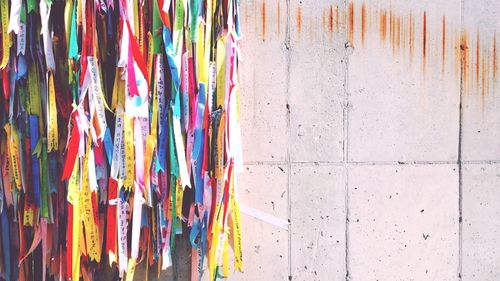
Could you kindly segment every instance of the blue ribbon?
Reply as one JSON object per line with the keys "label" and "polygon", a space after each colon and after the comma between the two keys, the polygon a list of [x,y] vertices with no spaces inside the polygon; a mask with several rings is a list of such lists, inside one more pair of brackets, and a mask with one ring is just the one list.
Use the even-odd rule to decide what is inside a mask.
{"label": "blue ribbon", "polygon": [[203,194],[204,184],[202,172],[204,149],[204,140],[203,121],[203,117],[205,109],[205,87],[203,83],[200,83],[199,87],[198,102],[196,121],[197,127],[195,128],[194,137],[194,142],[192,154],[192,159],[194,159],[195,167],[195,173],[194,177],[195,185],[195,204],[203,204]]}
{"label": "blue ribbon", "polygon": [[3,210],[1,214],[2,234],[2,240],[4,260],[5,279],[6,281],[10,281],[11,279],[11,267],[10,248],[9,225],[7,214],[7,208],[3,208]]}
{"label": "blue ribbon", "polygon": [[34,198],[35,204],[38,209],[41,205],[40,188],[40,171],[39,160],[34,153],[39,138],[38,125],[38,117],[35,115],[29,115],[30,133],[30,147],[32,172],[33,178]]}
{"label": "blue ribbon", "polygon": [[103,139],[106,156],[108,160],[109,165],[111,165],[113,152],[113,143],[111,137],[109,128],[106,128],[105,134],[104,135],[104,139]]}

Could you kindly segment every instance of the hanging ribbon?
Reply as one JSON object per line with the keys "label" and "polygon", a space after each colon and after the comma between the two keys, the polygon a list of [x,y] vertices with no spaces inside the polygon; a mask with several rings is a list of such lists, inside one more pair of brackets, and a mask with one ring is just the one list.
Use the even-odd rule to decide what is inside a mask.
{"label": "hanging ribbon", "polygon": [[5,280],[49,279],[68,280],[96,280],[104,266],[116,268],[121,279],[137,279],[136,267],[145,262],[147,269],[157,262],[159,272],[170,268],[174,262],[177,236],[187,231],[192,250],[191,280],[202,280],[205,266],[210,280],[229,275],[230,250],[234,250],[234,270],[243,271],[242,235],[236,176],[242,169],[242,161],[239,110],[238,70],[240,33],[238,1],[164,0],[120,0],[116,2],[109,0],[68,0],[63,3],[51,0],[0,0],[0,78],[4,115],[0,137],[0,217],[1,231],[0,270]]}

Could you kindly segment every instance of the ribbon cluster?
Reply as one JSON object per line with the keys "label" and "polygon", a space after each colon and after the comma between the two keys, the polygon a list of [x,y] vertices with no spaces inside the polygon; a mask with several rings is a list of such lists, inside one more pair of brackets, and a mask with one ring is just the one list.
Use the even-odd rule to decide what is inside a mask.
{"label": "ribbon cluster", "polygon": [[0,68],[0,106],[1,110],[0,181],[0,276],[7,280],[44,280],[51,277],[60,280],[93,280],[104,267],[114,268],[121,279],[132,280],[137,263],[156,264],[163,270],[171,266],[175,236],[186,232],[192,246],[192,280],[201,279],[203,272],[208,272],[210,280],[229,275],[229,243],[234,251],[234,269],[242,271],[241,229],[236,176],[242,169],[241,135],[239,126],[238,71],[240,27],[239,0],[0,0],[1,31]]}

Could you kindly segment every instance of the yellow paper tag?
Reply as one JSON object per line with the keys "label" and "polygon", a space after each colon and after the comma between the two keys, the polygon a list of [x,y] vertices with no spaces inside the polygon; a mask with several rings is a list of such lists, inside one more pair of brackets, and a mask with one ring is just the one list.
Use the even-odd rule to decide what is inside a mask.
{"label": "yellow paper tag", "polygon": [[[144,171],[145,169],[144,178],[144,185],[145,187],[149,187],[150,183],[150,171],[152,160],[153,154],[155,147],[155,142],[156,134],[155,136],[151,135],[148,135],[146,139],[146,148],[144,162]],[[147,200],[149,197],[149,188],[145,188],[144,191],[144,196]],[[149,202],[147,203],[151,203],[153,202]]]}
{"label": "yellow paper tag", "polygon": [[9,147],[9,152],[11,167],[12,175],[14,179],[14,183],[18,190],[20,190],[22,186],[21,175],[20,159],[19,148],[19,140],[16,128],[15,126],[11,126],[8,122],[4,128],[7,134],[7,140]]}
{"label": "yellow paper tag", "polygon": [[80,177],[79,172],[79,161],[76,161],[74,166],[73,169],[72,173],[68,182],[68,189],[67,200],[73,205],[77,204],[77,200],[75,199],[78,195],[79,191],[79,181]]}
{"label": "yellow paper tag", "polygon": [[216,143],[216,148],[217,160],[215,163],[215,178],[221,181],[223,180],[224,174],[223,154],[224,150],[224,139],[225,133],[224,135],[225,123],[225,112],[222,112],[218,129]]}
{"label": "yellow paper tag", "polygon": [[136,261],[134,259],[130,258],[128,262],[128,266],[126,276],[126,281],[133,281],[134,273],[135,273]]}
{"label": "yellow paper tag", "polygon": [[123,184],[126,189],[130,190],[134,184],[134,150],[133,139],[132,124],[132,119],[128,116],[124,114],[124,135],[125,155],[126,175]]}
{"label": "yellow paper tag", "polygon": [[58,149],[58,135],[57,116],[57,112],[55,96],[55,91],[54,87],[53,74],[49,72],[49,114],[48,143],[48,152],[55,151]]}
{"label": "yellow paper tag", "polygon": [[[213,5],[213,1],[208,0],[210,1],[206,1],[206,20],[204,33],[205,35],[204,46],[203,65],[202,69],[200,66],[200,81],[208,85],[209,81],[209,74],[207,70],[210,64],[210,54],[212,50],[211,45],[212,36],[212,32],[211,28],[212,28]],[[200,32],[203,29],[199,28]],[[206,102],[209,104],[209,101]]]}
{"label": "yellow paper tag", "polygon": [[205,47],[203,38],[205,25],[200,22],[198,30],[198,36],[196,50],[197,53],[192,55],[196,55],[196,62],[197,60],[199,66],[197,67],[198,73],[197,75],[199,84],[200,83],[204,83],[206,86],[208,81],[205,79],[208,77],[206,69],[207,62],[205,62],[204,55]]}
{"label": "yellow paper tag", "polygon": [[71,247],[72,255],[72,280],[79,280],[80,276],[80,244],[81,228],[82,230],[81,223],[79,197],[79,195],[77,192],[76,195],[73,199],[74,199],[73,210],[72,235],[72,249]]}
{"label": "yellow paper tag", "polygon": [[25,205],[23,220],[24,224],[24,226],[33,226],[34,224],[34,211],[32,207],[27,208]]}
{"label": "yellow paper tag", "polygon": [[147,33],[148,41],[147,60],[147,71],[149,71],[147,74],[148,77],[151,77],[151,72],[153,60],[153,37],[150,31]]}
{"label": "yellow paper tag", "polygon": [[176,216],[179,218],[183,217],[182,216],[182,208],[183,196],[183,192],[184,190],[180,179],[178,179],[176,183],[176,205]]}
{"label": "yellow paper tag", "polygon": [[90,190],[89,178],[88,174],[89,172],[88,165],[90,152],[90,146],[91,142],[88,142],[88,144],[84,162],[82,177],[82,185],[80,205],[81,210],[85,229],[86,245],[86,249],[88,253],[89,258],[95,260],[96,262],[100,262],[101,252],[101,246],[99,242],[99,234],[96,222],[95,223],[94,217],[92,201],[92,194]]}
{"label": "yellow paper tag", "polygon": [[[214,221],[212,225],[212,228],[209,233],[211,233],[211,246],[208,255],[208,265],[210,279],[214,276],[216,267],[218,264],[218,258],[217,251],[219,247],[219,236],[221,228],[222,218],[222,216],[215,216]],[[218,202],[216,206],[215,205],[216,214],[221,212],[223,210],[220,210],[221,205]]]}
{"label": "yellow paper tag", "polygon": [[0,0],[0,10],[1,24],[1,28],[0,30],[2,34],[2,59],[0,63],[0,69],[4,69],[7,65],[9,60],[10,39],[10,35],[8,31],[9,21],[9,1],[7,0]]}
{"label": "yellow paper tag", "polygon": [[[38,68],[36,67],[30,67],[28,71],[28,77],[29,97],[29,101],[28,112],[31,114],[36,115],[40,117],[42,112],[39,85],[39,80],[38,75],[39,77]],[[39,118],[40,131],[43,131],[43,125],[42,118]]]}
{"label": "yellow paper tag", "polygon": [[229,275],[229,256],[228,251],[229,245],[227,237],[227,233],[224,233],[225,239],[224,238],[223,253],[223,276],[227,278]]}
{"label": "yellow paper tag", "polygon": [[217,95],[216,104],[217,107],[221,106],[224,107],[225,99],[225,87],[226,73],[225,75],[226,69],[226,53],[225,55],[226,46],[225,37],[221,36],[217,43],[218,48],[217,49],[217,62],[216,60],[217,66],[217,82],[216,86],[217,90],[216,91]]}
{"label": "yellow paper tag", "polygon": [[235,270],[240,270],[238,271],[243,272],[242,244],[241,224],[240,215],[240,209],[239,204],[235,198],[234,187],[234,177],[231,177],[231,194],[230,198],[231,203],[230,205],[231,209],[232,225],[231,229],[233,236],[234,263]]}
{"label": "yellow paper tag", "polygon": [[117,67],[115,75],[115,79],[113,89],[112,100],[111,109],[116,110],[117,106],[120,105],[123,107],[124,104],[125,106],[125,96],[124,81],[120,78],[121,74],[121,69]]}

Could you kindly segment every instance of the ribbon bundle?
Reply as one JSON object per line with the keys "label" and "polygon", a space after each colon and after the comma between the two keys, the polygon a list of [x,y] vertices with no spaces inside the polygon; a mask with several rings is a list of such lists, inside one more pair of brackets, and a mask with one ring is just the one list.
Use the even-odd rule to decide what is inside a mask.
{"label": "ribbon bundle", "polygon": [[0,276],[8,280],[44,280],[51,277],[60,280],[93,280],[104,267],[115,268],[120,278],[133,279],[136,265],[143,261],[148,267],[155,263],[164,270],[171,266],[176,235],[186,232],[192,246],[192,280],[198,280],[206,270],[211,281],[229,274],[229,243],[234,251],[234,269],[242,271],[241,229],[236,176],[242,169],[242,159],[238,101],[238,69],[240,23],[239,0],[10,0],[0,0],[0,82],[1,131],[0,160],[1,177],[0,184]]}

